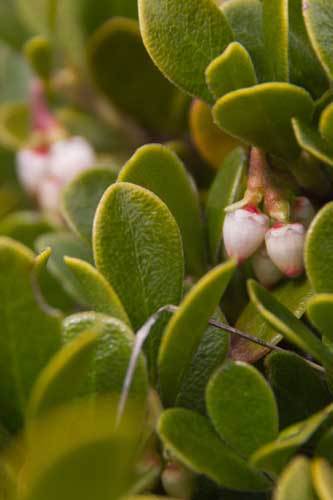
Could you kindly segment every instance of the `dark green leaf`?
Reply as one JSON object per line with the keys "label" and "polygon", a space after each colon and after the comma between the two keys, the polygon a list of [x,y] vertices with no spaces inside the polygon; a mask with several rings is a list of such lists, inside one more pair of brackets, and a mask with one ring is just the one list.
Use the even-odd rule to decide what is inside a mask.
{"label": "dark green leaf", "polygon": [[289,62],[288,57],[289,53],[288,22],[288,0],[263,0],[263,29],[265,53],[266,74],[268,80],[275,81],[289,81]]}
{"label": "dark green leaf", "polygon": [[262,375],[253,366],[238,362],[229,361],[216,371],[208,385],[206,394],[207,410],[215,428],[225,443],[242,456],[247,457],[260,447],[276,438],[278,434],[278,416],[276,402],[271,389]]}
{"label": "dark green leaf", "polygon": [[324,140],[314,126],[309,124],[302,120],[296,119],[292,119],[292,123],[296,139],[299,145],[306,151],[319,160],[333,167],[333,149],[331,145]]}
{"label": "dark green leaf", "polygon": [[205,255],[204,234],[198,194],[192,180],[187,173],[183,164],[176,155],[167,147],[156,144],[152,144],[141,147],[125,165],[119,174],[118,181],[137,184],[153,192],[167,205],[177,222],[182,235],[185,259],[189,274],[199,276],[203,274],[206,268]]}
{"label": "dark green leaf", "polygon": [[190,291],[185,297],[179,309],[173,316],[168,324],[162,340],[159,355],[159,379],[163,402],[168,405],[174,404],[181,386],[182,381],[207,327],[209,319],[214,313],[235,269],[235,264],[232,260],[215,268],[205,275]]}
{"label": "dark green leaf", "polygon": [[201,98],[211,103],[212,99],[205,81],[205,70],[210,62],[222,53],[233,37],[231,30],[222,12],[212,0],[168,0],[139,0],[140,27],[145,45],[153,60],[164,74],[177,85],[190,94]]}
{"label": "dark green leaf", "polygon": [[215,432],[207,418],[189,410],[177,409],[172,409],[164,412],[159,420],[158,432],[166,448],[182,462],[196,472],[207,476],[221,486],[234,490],[261,491],[269,488],[269,483],[261,474],[253,469],[240,457],[227,446],[223,442]]}
{"label": "dark green leaf", "polygon": [[333,294],[317,294],[309,301],[307,310],[307,314],[309,318],[312,323],[318,330],[321,334],[331,341],[333,340]]}

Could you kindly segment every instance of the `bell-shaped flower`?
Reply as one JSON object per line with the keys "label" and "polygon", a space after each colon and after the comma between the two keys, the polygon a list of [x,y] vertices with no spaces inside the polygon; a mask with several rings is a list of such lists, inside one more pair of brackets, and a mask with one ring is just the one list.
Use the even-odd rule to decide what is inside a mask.
{"label": "bell-shaped flower", "polygon": [[237,259],[239,264],[248,258],[260,247],[264,240],[266,231],[268,230],[269,224],[269,218],[254,207],[248,205],[248,207],[240,209],[227,213],[224,221],[223,234],[224,243],[228,256]]}
{"label": "bell-shaped flower", "polygon": [[282,273],[272,261],[267,252],[265,244],[263,244],[257,252],[253,255],[252,260],[252,266],[255,274],[260,283],[267,288],[271,288],[280,281],[283,276]]}
{"label": "bell-shaped flower", "polygon": [[50,174],[63,182],[64,184],[70,181],[77,175],[84,170],[94,166],[95,154],[90,144],[82,137],[77,136],[71,138],[58,141],[52,144],[50,150]]}
{"label": "bell-shaped flower", "polygon": [[282,273],[291,278],[299,276],[304,271],[304,250],[306,230],[304,226],[300,223],[284,224],[278,223],[267,232],[265,238],[267,251],[269,256]]}
{"label": "bell-shaped flower", "polygon": [[48,173],[49,161],[49,155],[47,150],[41,149],[23,149],[17,153],[17,175],[23,187],[30,196],[36,196],[41,182]]}

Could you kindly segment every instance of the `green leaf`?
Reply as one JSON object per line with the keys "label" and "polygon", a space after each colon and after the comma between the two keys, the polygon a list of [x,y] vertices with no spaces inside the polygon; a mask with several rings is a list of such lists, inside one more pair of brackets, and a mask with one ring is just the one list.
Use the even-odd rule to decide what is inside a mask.
{"label": "green leaf", "polygon": [[80,302],[87,308],[116,318],[130,326],[129,320],[119,298],[116,293],[108,282],[92,265],[85,261],[69,257],[65,257],[64,259],[67,266],[72,272],[77,280],[80,291],[81,298]]}
{"label": "green leaf", "polygon": [[[273,294],[275,298],[289,309],[297,318],[301,318],[306,310],[307,304],[313,293],[312,288],[306,280],[302,279],[298,280],[291,280],[281,285],[274,290]],[[260,313],[258,313],[254,304],[250,302],[239,318],[236,324],[236,328],[258,337],[263,340],[276,344],[282,339],[282,335],[266,321]],[[267,349],[243,339],[237,339],[232,349],[232,359],[253,363],[267,353]]]}
{"label": "green leaf", "polygon": [[310,300],[308,305],[307,314],[309,318],[312,323],[321,334],[331,341],[333,340],[332,323],[333,325],[333,294],[317,294]]}
{"label": "green leaf", "polygon": [[104,195],[97,209],[94,227],[94,252],[97,268],[112,285],[122,302],[136,331],[153,314],[163,305],[179,303],[182,294],[183,272],[183,263],[181,239],[178,227],[166,205],[155,195],[149,191],[133,184],[119,182],[109,188]]}
{"label": "green leaf", "polygon": [[56,316],[51,316],[40,308],[35,296],[31,281],[31,271],[34,259],[33,253],[23,245],[3,236],[0,240],[0,308],[1,333],[0,340],[0,416],[8,429],[15,430],[21,425],[30,391],[39,373],[60,345],[60,318]]}
{"label": "green leaf", "polygon": [[[213,326],[209,326],[202,337],[200,343],[189,367],[184,375],[181,386],[178,393],[176,401],[176,406],[191,409],[204,414],[206,413],[205,393],[206,387],[211,376],[217,367],[221,365],[228,353],[229,347],[229,334]],[[220,322],[227,323],[223,313],[218,309],[213,318]]]}
{"label": "green leaf", "polygon": [[222,3],[222,9],[232,29],[235,38],[249,53],[254,65],[259,82],[267,80],[265,73],[265,48],[263,43],[262,2],[259,0],[234,0]]}
{"label": "green leaf", "polygon": [[127,493],[132,481],[134,464],[137,456],[138,438],[142,427],[138,423],[135,407],[116,429],[114,424],[116,408],[111,400],[99,398],[93,406],[88,400],[79,401],[60,407],[33,420],[27,431],[31,437],[28,458],[24,468],[24,488],[21,488],[20,496],[21,500],[52,500],[80,498],[82,500],[103,500],[107,498],[111,500],[122,498]]}
{"label": "green leaf", "polygon": [[210,189],[208,196],[206,210],[208,226],[209,244],[210,254],[212,262],[217,262],[222,235],[223,226],[225,215],[224,209],[229,205],[241,198],[244,187],[244,181],[247,169],[248,157],[246,152],[243,148],[239,147],[229,154],[225,160],[214,181]]}
{"label": "green leaf", "polygon": [[260,314],[267,320],[270,325],[280,333],[289,341],[324,364],[331,364],[332,358],[328,350],[316,336],[306,327],[304,323],[297,318],[281,303],[269,292],[263,287],[253,280],[250,280],[248,286],[250,298]]}
{"label": "green leaf", "polygon": [[321,458],[315,458],[312,463],[312,477],[315,491],[318,496],[319,500],[329,500],[332,498],[333,484],[333,473],[331,465],[326,461]]}
{"label": "green leaf", "polygon": [[333,293],[333,206],[332,202],[325,205],[317,214],[308,230],[305,251],[305,263],[308,276],[312,285],[316,292],[321,293]]}
{"label": "green leaf", "polygon": [[37,212],[27,211],[20,212],[15,212],[1,219],[0,224],[0,233],[1,235],[10,237],[33,249],[35,240],[41,235],[45,233],[50,232],[53,228],[51,221],[47,220],[43,215]]}
{"label": "green leaf", "polygon": [[55,29],[58,10],[58,5],[61,0],[16,0],[21,17],[25,22],[33,31],[40,32],[44,34],[50,32]]}
{"label": "green leaf", "polygon": [[111,169],[99,167],[87,170],[80,174],[66,186],[62,193],[62,213],[71,229],[89,244],[92,239],[92,229],[94,217],[98,204],[102,196],[108,187],[116,181],[117,176],[117,172]]}
{"label": "green leaf", "polygon": [[333,37],[332,33],[333,17],[330,1],[328,0],[308,0],[303,8],[303,13],[308,34],[313,47],[317,56],[330,79],[333,79]]}
{"label": "green leaf", "polygon": [[309,417],[329,404],[330,398],[327,387],[322,376],[315,371],[305,360],[291,352],[274,352],[265,359],[265,365],[267,369],[270,383],[273,389],[278,404],[280,420],[280,426],[282,429],[299,421]]}
{"label": "green leaf", "polygon": [[313,96],[320,97],[326,90],[328,83],[327,77],[321,65],[316,56],[309,39],[305,26],[303,15],[303,4],[302,0],[289,0],[289,37],[290,81],[296,85],[306,88]]}
{"label": "green leaf", "polygon": [[289,81],[289,64],[288,55],[289,51],[288,24],[288,0],[263,0],[263,29],[265,52],[265,57],[267,80],[276,81]]}
{"label": "green leaf", "polygon": [[293,460],[283,473],[278,483],[275,498],[277,500],[288,500],[293,499],[312,500],[316,500],[316,496],[313,488],[311,474],[311,467],[310,462],[306,457],[299,456]]}
{"label": "green leaf", "polygon": [[[130,328],[119,320],[94,312],[84,312],[67,317],[63,323],[63,338],[66,343],[71,342],[88,330],[95,330],[100,332],[96,349],[86,377],[81,380],[81,393],[90,395],[95,398],[100,394],[111,395],[115,404],[122,390],[134,343],[134,335]],[[146,366],[144,358],[141,354],[131,383],[129,401],[138,403],[137,414],[145,414],[148,387]]]}
{"label": "green leaf", "polygon": [[234,149],[240,145],[240,141],[232,137],[224,132],[214,123],[210,106],[207,103],[195,98],[190,109],[190,127],[192,139],[199,153],[203,159],[215,168],[220,168],[228,154]]}
{"label": "green leaf", "polygon": [[328,461],[332,464],[333,462],[333,430],[332,428],[324,432],[322,436],[319,440],[317,444],[315,452],[316,456],[322,457],[323,458]]}
{"label": "green leaf", "polygon": [[[249,144],[253,144],[271,153],[289,158],[295,157],[299,151],[292,129],[291,120],[294,116],[310,121],[315,107],[309,94],[303,89],[287,83],[267,83],[232,92],[218,100],[214,107],[213,112],[217,124],[226,132],[240,139]],[[281,108],[280,102],[286,104]]]}
{"label": "green leaf", "polygon": [[277,440],[265,445],[252,456],[251,461],[255,466],[271,473],[278,475],[283,469],[291,458],[304,444],[308,442],[313,435],[323,424],[332,419],[332,404],[325,408],[325,409],[306,420],[297,423],[283,430],[280,434]]}
{"label": "green leaf", "polygon": [[70,233],[62,232],[57,233],[47,233],[39,237],[36,241],[36,249],[40,252],[49,247],[51,248],[52,253],[48,263],[48,268],[50,272],[62,285],[66,291],[72,298],[80,303],[82,300],[81,289],[72,273],[65,264],[64,259],[65,256],[74,257],[92,263],[93,259],[91,249]]}
{"label": "green leaf", "polygon": [[147,53],[141,38],[138,23],[133,20],[122,18],[116,18],[108,21],[94,34],[89,43],[88,52],[90,69],[94,80],[99,90],[109,99],[112,104],[145,127],[161,134],[167,134],[181,130],[185,127],[188,104],[188,98],[168,82],[155,66]]}
{"label": "green leaf", "polygon": [[319,160],[333,167],[333,149],[331,145],[324,140],[316,129],[311,125],[302,120],[296,119],[292,119],[292,124],[296,139],[299,145],[306,151]]}
{"label": "green leaf", "polygon": [[34,418],[40,414],[51,409],[55,406],[63,404],[70,401],[76,397],[82,384],[82,381],[87,375],[92,357],[96,348],[99,336],[99,331],[91,330],[83,333],[71,342],[67,344],[54,355],[38,377],[31,394],[27,413],[29,418]]}
{"label": "green leaf", "polygon": [[158,426],[158,432],[166,448],[170,450],[173,455],[196,473],[204,474],[221,486],[238,491],[260,491],[268,489],[270,484],[261,474],[253,469],[239,456],[219,438],[207,418],[189,410],[177,409],[172,409],[164,412],[161,417]]}
{"label": "green leaf", "polygon": [[131,183],[139,185],[155,193],[168,207],[175,219],[181,232],[182,236],[186,265],[189,273],[199,277],[204,273],[206,266],[205,258],[204,235],[202,219],[197,191],[182,162],[169,148],[156,144],[152,144],[141,147],[124,166],[119,175],[118,181]]}
{"label": "green leaf", "polygon": [[221,55],[212,61],[206,70],[206,76],[207,84],[212,95],[217,99],[232,91],[246,87],[250,87],[256,84],[257,80],[252,61],[247,51],[242,45],[237,42],[232,42]]}
{"label": "green leaf", "polygon": [[166,405],[174,404],[186,371],[190,364],[208,325],[208,321],[215,311],[235,269],[235,264],[232,260],[211,270],[193,287],[185,297],[178,310],[173,316],[168,324],[162,340],[158,358],[159,366],[159,377],[162,399]]}
{"label": "green leaf", "polygon": [[247,457],[260,447],[276,438],[278,434],[278,416],[276,403],[272,391],[263,376],[253,367],[244,363],[228,361],[219,368],[208,383],[206,394],[207,410],[213,424],[223,441],[243,457]]}
{"label": "green leaf", "polygon": [[139,0],[139,8],[140,26],[143,40],[148,51],[155,63],[166,76],[179,87],[194,96],[198,97],[211,103],[212,99],[205,81],[205,70],[210,62],[221,54],[234,37],[223,13],[212,0],[169,0]]}
{"label": "green leaf", "polygon": [[1,0],[0,9],[0,39],[14,48],[19,50],[29,36],[29,32],[27,28],[22,21],[20,17],[20,13],[15,3],[11,0]]}
{"label": "green leaf", "polygon": [[30,112],[26,104],[27,103],[15,102],[6,102],[0,106],[0,142],[7,148],[14,150],[16,150],[23,147],[29,138],[30,124]]}
{"label": "green leaf", "polygon": [[331,103],[324,109],[320,117],[320,121],[319,126],[321,136],[322,135],[323,139],[327,141],[328,143],[332,143],[333,139],[333,103]]}

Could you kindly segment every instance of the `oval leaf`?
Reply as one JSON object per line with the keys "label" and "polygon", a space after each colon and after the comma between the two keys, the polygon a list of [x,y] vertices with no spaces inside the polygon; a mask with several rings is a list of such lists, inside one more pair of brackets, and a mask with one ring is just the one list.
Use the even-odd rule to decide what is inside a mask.
{"label": "oval leaf", "polygon": [[186,113],[188,106],[188,98],[166,80],[153,63],[148,55],[141,38],[138,23],[133,20],[122,18],[113,18],[100,27],[90,40],[88,53],[91,73],[97,86],[114,106],[131,117],[145,127],[163,134],[168,134],[183,129],[186,123]]}
{"label": "oval leaf", "polygon": [[13,240],[2,237],[0,241],[0,275],[1,279],[0,294],[0,315],[1,319],[0,356],[1,375],[0,380],[0,417],[9,430],[16,430],[21,424],[31,389],[39,373],[60,346],[60,316],[51,316],[41,308],[35,296],[31,280],[31,270],[33,266],[34,256],[30,250]]}
{"label": "oval leaf", "polygon": [[333,149],[331,145],[324,140],[319,133],[314,127],[313,125],[309,124],[303,120],[298,119],[294,118],[296,119],[292,119],[292,124],[296,139],[299,145],[306,151],[319,160],[329,165],[333,166]]}
{"label": "oval leaf", "polygon": [[213,96],[217,99],[223,96],[229,92],[243,88],[252,86],[256,84],[257,80],[252,61],[247,51],[242,45],[237,42],[231,42],[221,56],[212,61],[206,70],[206,78],[208,86]]}
{"label": "oval leaf", "polygon": [[332,496],[333,486],[333,471],[331,465],[326,461],[321,458],[315,458],[312,463],[312,475],[314,487],[319,499],[320,500],[331,500]]}
{"label": "oval leaf", "polygon": [[255,281],[249,280],[248,289],[251,300],[261,315],[267,320],[270,325],[284,336],[287,340],[303,350],[324,364],[331,364],[332,358],[328,350],[314,334],[282,304],[269,292]]}
{"label": "oval leaf", "polygon": [[[313,102],[309,94],[303,89],[287,83],[266,83],[230,93],[218,100],[214,107],[213,111],[216,122],[226,132],[249,144],[253,144],[279,156],[290,157],[295,157],[299,150],[291,125],[291,119],[295,117],[311,120],[314,107]],[[285,106],[281,107],[280,102],[284,102]]]}
{"label": "oval leaf", "polygon": [[265,365],[268,372],[269,380],[275,395],[279,409],[280,421],[280,426],[282,429],[299,421],[308,418],[329,404],[330,398],[327,386],[324,381],[322,375],[317,372],[304,360],[299,356],[291,352],[274,352],[265,359]]}
{"label": "oval leaf", "polygon": [[106,191],[97,209],[94,226],[94,254],[97,267],[114,288],[125,308],[136,331],[154,313],[162,306],[169,304],[177,304],[181,298],[183,278],[183,261],[181,239],[178,227],[169,210],[157,196],[142,187],[127,183],[117,183]]}
{"label": "oval leaf", "polygon": [[139,0],[139,14],[141,31],[145,45],[150,55],[156,64],[167,77],[178,86],[190,94],[211,103],[212,99],[205,81],[205,70],[210,62],[222,53],[233,37],[231,30],[222,12],[213,0],[193,0],[189,2],[185,0],[161,0],[157,2],[153,0]]}
{"label": "oval leaf", "polygon": [[166,448],[182,462],[195,472],[206,475],[221,486],[234,490],[259,491],[268,489],[270,484],[261,474],[253,469],[224,443],[215,432],[207,418],[189,410],[177,409],[172,409],[164,412],[159,420],[158,432]]}
{"label": "oval leaf", "polygon": [[163,401],[168,405],[174,404],[182,382],[185,372],[189,366],[198,347],[201,339],[208,325],[208,320],[214,313],[235,269],[235,263],[230,261],[215,268],[205,275],[190,291],[185,297],[180,307],[168,324],[162,340],[158,358],[160,387]]}
{"label": "oval leaf", "polygon": [[317,214],[308,230],[305,251],[305,263],[308,276],[316,292],[321,293],[329,293],[333,292],[333,203],[331,202],[324,206]]}
{"label": "oval leaf", "polygon": [[62,213],[66,221],[73,231],[86,241],[90,243],[92,239],[92,228],[95,213],[99,202],[107,188],[116,181],[118,173],[108,168],[95,168],[84,171],[65,187],[62,194]]}
{"label": "oval leaf", "polygon": [[306,420],[297,423],[283,430],[280,434],[277,440],[265,445],[252,455],[251,462],[257,467],[261,469],[277,475],[279,475],[290,459],[312,436],[325,422],[332,419],[332,404],[325,408],[325,409]]}
{"label": "oval leaf", "polygon": [[265,54],[266,71],[267,79],[273,81],[289,81],[289,39],[288,10],[289,0],[263,0],[263,27]]}
{"label": "oval leaf", "polygon": [[164,146],[156,144],[142,146],[124,166],[119,174],[118,181],[127,182],[139,185],[155,193],[168,207],[177,222],[182,235],[185,258],[185,262],[189,273],[198,276],[202,275],[206,268],[205,258],[204,235],[198,195],[193,183],[186,171],[182,162],[171,150]]}
{"label": "oval leaf", "polygon": [[276,438],[278,434],[278,416],[276,403],[272,391],[263,376],[253,366],[242,363],[228,361],[212,377],[207,387],[206,398],[208,413],[216,430],[224,441],[233,449],[246,458],[260,447]]}
{"label": "oval leaf", "polygon": [[[279,286],[273,293],[274,297],[288,308],[297,318],[301,318],[306,310],[307,304],[313,293],[312,288],[306,280],[292,280]],[[244,310],[237,322],[236,326],[239,330],[244,331],[274,344],[279,343],[283,336],[275,330],[263,317],[256,309],[254,304],[250,302]],[[267,353],[267,349],[263,347],[244,339],[236,339],[232,351],[232,358],[234,359],[253,363]]]}
{"label": "oval leaf", "polygon": [[305,6],[303,9],[303,13],[308,34],[310,40],[318,58],[331,80],[333,77],[333,36],[332,32],[333,18],[333,14],[329,0],[307,0]]}
{"label": "oval leaf", "polygon": [[333,333],[332,329],[333,321],[333,294],[317,294],[310,300],[308,305],[307,314],[309,318],[313,325],[317,328],[320,333],[331,341],[333,341]]}
{"label": "oval leaf", "polygon": [[296,457],[283,473],[277,485],[277,489],[273,499],[278,500],[288,500],[294,498],[305,500],[316,500],[316,495],[312,483],[310,461],[304,457]]}
{"label": "oval leaf", "polygon": [[90,362],[96,348],[99,335],[99,332],[91,330],[83,333],[56,353],[41,373],[36,382],[31,395],[28,408],[28,417],[33,418],[55,406],[65,403],[76,397],[82,384],[82,379],[84,379],[88,373]]}

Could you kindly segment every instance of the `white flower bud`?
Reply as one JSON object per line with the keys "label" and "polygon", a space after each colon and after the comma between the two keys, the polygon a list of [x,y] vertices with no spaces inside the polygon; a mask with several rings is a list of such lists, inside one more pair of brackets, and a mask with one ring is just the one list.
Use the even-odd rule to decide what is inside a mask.
{"label": "white flower bud", "polygon": [[268,254],[274,263],[280,270],[282,272],[290,278],[298,276],[304,271],[304,249],[306,232],[304,226],[298,223],[288,224],[284,225],[279,223],[272,227],[266,234],[266,246]]}
{"label": "white flower bud", "polygon": [[240,263],[249,257],[260,247],[264,240],[265,234],[269,226],[269,218],[254,207],[249,207],[242,209],[238,209],[232,212],[227,213],[224,223],[223,232],[224,243],[228,256],[236,258],[239,263]]}
{"label": "white flower bud", "polygon": [[167,494],[170,496],[184,500],[189,500],[192,498],[194,487],[194,477],[193,473],[182,465],[177,462],[173,461],[169,461],[166,466],[162,474],[161,478],[163,486]]}
{"label": "white flower bud", "polygon": [[66,140],[61,140],[53,143],[50,149],[50,174],[57,178],[65,184],[70,181],[81,172],[93,166],[95,159],[95,154],[89,143],[83,137],[73,137]]}
{"label": "white flower bud", "polygon": [[283,275],[270,258],[267,252],[265,245],[261,245],[263,246],[256,252],[252,258],[252,264],[254,272],[257,278],[261,284],[267,288],[270,288],[279,282]]}
{"label": "white flower bud", "polygon": [[291,212],[291,216],[293,221],[303,224],[307,229],[315,215],[315,210],[312,204],[308,198],[303,196],[301,197],[297,197],[294,201]]}
{"label": "white flower bud", "polygon": [[52,177],[48,177],[43,180],[40,185],[38,191],[37,198],[39,205],[43,211],[55,214],[55,215],[59,212],[59,207],[60,193],[62,188],[62,184],[56,179]]}
{"label": "white flower bud", "polygon": [[48,168],[48,161],[49,159],[47,151],[25,149],[18,152],[17,157],[17,172],[19,180],[26,191],[32,196],[36,196],[38,190],[41,182],[47,174]]}

